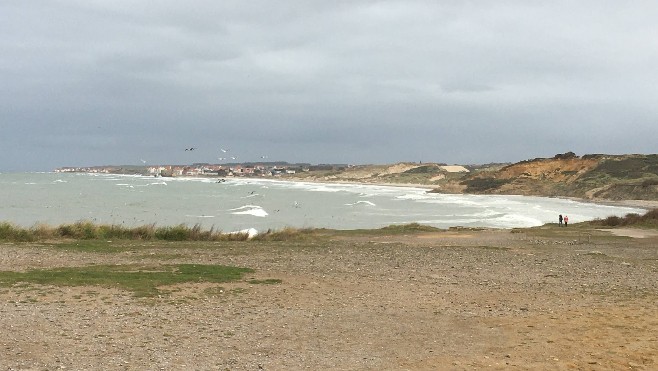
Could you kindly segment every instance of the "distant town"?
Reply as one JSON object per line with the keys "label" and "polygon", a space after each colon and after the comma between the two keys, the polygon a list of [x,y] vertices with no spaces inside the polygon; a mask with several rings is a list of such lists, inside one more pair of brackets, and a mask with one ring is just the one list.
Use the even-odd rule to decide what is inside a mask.
{"label": "distant town", "polygon": [[211,177],[274,177],[312,171],[343,171],[352,165],[340,164],[325,164],[313,165],[305,163],[290,164],[285,162],[269,162],[267,163],[219,164],[197,163],[189,165],[163,165],[141,166],[133,165],[111,166],[71,167],[61,167],[53,170],[57,173],[87,173],[144,175],[158,177],[206,176]]}

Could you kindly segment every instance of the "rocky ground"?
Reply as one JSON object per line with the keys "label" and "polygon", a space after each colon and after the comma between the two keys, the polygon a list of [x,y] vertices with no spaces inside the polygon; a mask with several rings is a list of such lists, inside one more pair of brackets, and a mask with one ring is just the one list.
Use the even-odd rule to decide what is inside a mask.
{"label": "rocky ground", "polygon": [[196,248],[194,244],[143,243],[142,247],[118,253],[92,253],[6,243],[0,245],[0,270],[107,264],[188,262],[245,266],[256,270],[247,279],[281,279],[281,283],[271,285],[251,284],[246,280],[228,284],[190,284],[167,288],[171,293],[158,298],[136,298],[127,292],[103,287],[60,287],[25,285],[0,288],[0,370],[182,370],[435,370],[440,369],[652,370],[658,366],[658,236],[622,237],[598,230],[582,231],[555,229],[518,231],[450,231],[405,235],[335,235],[330,241],[217,243],[215,248]]}

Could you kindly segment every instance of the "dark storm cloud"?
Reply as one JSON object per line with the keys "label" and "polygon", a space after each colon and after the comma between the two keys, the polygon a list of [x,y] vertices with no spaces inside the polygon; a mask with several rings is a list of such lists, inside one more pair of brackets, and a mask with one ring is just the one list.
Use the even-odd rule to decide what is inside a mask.
{"label": "dark storm cloud", "polygon": [[[243,161],[255,160],[265,153],[268,158],[291,161],[369,163],[406,161],[469,162],[514,161],[567,151],[609,153],[654,152],[658,113],[654,102],[658,92],[658,25],[658,5],[648,1],[624,3],[610,1],[558,2],[499,1],[447,2],[421,1],[248,1],[64,1],[7,1],[0,4],[0,110],[2,130],[0,170],[49,170],[57,166],[148,162],[155,163],[215,162],[221,147],[230,147]],[[194,154],[183,152],[184,147],[200,147]]]}

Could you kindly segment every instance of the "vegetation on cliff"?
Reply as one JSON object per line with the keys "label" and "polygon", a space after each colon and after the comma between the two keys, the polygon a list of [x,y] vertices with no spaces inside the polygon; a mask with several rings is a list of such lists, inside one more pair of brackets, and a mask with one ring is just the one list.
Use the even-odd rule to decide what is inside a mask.
{"label": "vegetation on cliff", "polygon": [[513,164],[498,164],[451,166],[433,163],[402,163],[391,165],[360,165],[326,171],[312,171],[294,175],[290,177],[303,180],[424,185],[434,187],[433,192],[442,193],[503,194],[533,195],[555,197],[574,197],[598,200],[658,200],[658,155],[619,155],[589,154],[581,157],[572,152],[568,152],[549,158],[539,158],[521,161]]}

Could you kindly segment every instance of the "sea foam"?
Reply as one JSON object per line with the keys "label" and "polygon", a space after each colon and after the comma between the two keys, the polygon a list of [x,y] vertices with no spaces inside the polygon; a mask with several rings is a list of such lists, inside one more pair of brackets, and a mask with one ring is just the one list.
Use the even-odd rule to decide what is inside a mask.
{"label": "sea foam", "polygon": [[368,201],[358,201],[353,203],[348,203],[344,205],[348,206],[365,205],[372,206],[376,206],[376,204],[372,202]]}
{"label": "sea foam", "polygon": [[262,207],[255,205],[247,205],[232,209],[228,211],[233,211],[232,214],[237,215],[250,215],[260,217],[265,217],[269,215]]}

